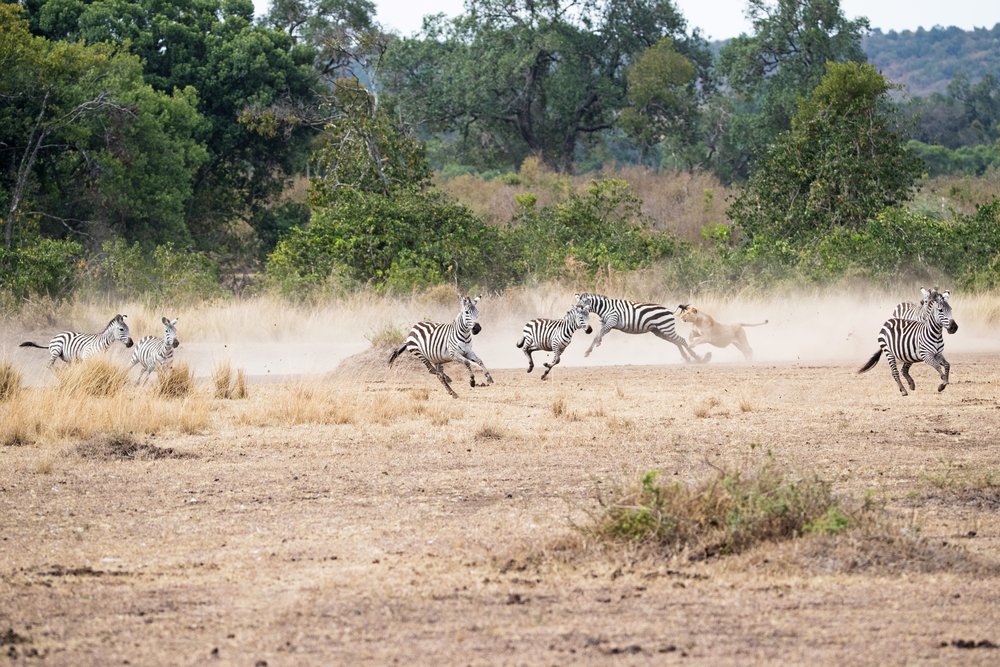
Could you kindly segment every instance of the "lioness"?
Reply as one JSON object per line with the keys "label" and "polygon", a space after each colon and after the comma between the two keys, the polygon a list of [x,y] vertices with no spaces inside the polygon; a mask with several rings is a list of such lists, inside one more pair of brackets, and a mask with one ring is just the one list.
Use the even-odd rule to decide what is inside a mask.
{"label": "lioness", "polygon": [[719,323],[711,316],[690,305],[679,305],[676,312],[679,319],[692,324],[694,328],[689,335],[689,344],[692,348],[698,344],[707,343],[722,348],[733,345],[742,352],[747,360],[752,360],[752,350],[747,341],[743,327],[759,326],[767,324],[768,320],[758,323],[751,323],[723,324]]}

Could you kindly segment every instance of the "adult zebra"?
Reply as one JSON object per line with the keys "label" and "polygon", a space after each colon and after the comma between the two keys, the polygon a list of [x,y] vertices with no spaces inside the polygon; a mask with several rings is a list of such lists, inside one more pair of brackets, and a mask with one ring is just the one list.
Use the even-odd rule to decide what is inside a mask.
{"label": "adult zebra", "polygon": [[526,323],[523,329],[521,338],[515,346],[522,348],[529,361],[527,372],[531,373],[534,367],[532,356],[533,351],[553,351],[554,355],[551,363],[543,363],[547,370],[542,374],[541,379],[545,380],[552,368],[560,362],[561,354],[571,342],[573,334],[578,328],[584,328],[587,334],[592,333],[592,328],[589,324],[589,311],[583,306],[576,303],[566,314],[562,320],[542,318],[534,319]]}
{"label": "adult zebra", "polygon": [[599,316],[601,320],[601,327],[584,356],[589,356],[593,349],[601,344],[603,337],[614,328],[630,334],[651,333],[676,345],[685,361],[708,362],[711,358],[711,351],[700,357],[692,350],[687,341],[676,333],[676,320],[673,312],[662,305],[646,303],[637,303],[622,299],[613,299],[603,295],[585,293],[576,295],[576,303],[587,308],[590,312]]}
{"label": "adult zebra", "polygon": [[[896,305],[890,317],[890,318],[913,320],[921,320],[927,307],[930,291],[925,288],[921,287],[922,298],[919,303],[907,302],[902,302]],[[953,320],[947,329],[948,334],[953,334],[957,332],[958,326],[957,321]],[[950,292],[947,290],[940,294],[950,297]]]}
{"label": "adult zebra", "polygon": [[[95,354],[105,352],[115,339],[125,344],[126,348],[131,348],[133,344],[128,325],[124,322],[125,315],[116,314],[101,333],[92,334],[69,331],[62,332],[53,337],[47,347],[51,356],[48,366],[50,369],[58,358],[67,363],[85,359]],[[31,347],[46,349],[46,347],[30,341],[21,342],[19,347]]]}
{"label": "adult zebra", "polygon": [[164,328],[163,337],[147,336],[141,338],[132,354],[130,369],[137,364],[141,364],[141,369],[135,385],[138,385],[145,375],[146,382],[155,370],[159,378],[162,371],[168,368],[172,362],[174,349],[179,346],[176,327],[177,319],[171,320],[161,317]]}
{"label": "adult zebra", "polygon": [[879,333],[878,340],[880,348],[857,373],[864,373],[875,366],[884,351],[893,377],[902,395],[909,395],[901,381],[897,361],[902,362],[902,374],[911,390],[915,390],[915,383],[909,373],[910,367],[915,363],[922,361],[930,365],[940,374],[941,380],[938,391],[943,391],[949,382],[950,365],[943,355],[944,342],[943,331],[953,325],[953,318],[949,291],[939,293],[936,289],[928,290],[926,305],[921,309],[921,320],[892,318],[885,322]]}
{"label": "adult zebra", "polygon": [[480,296],[473,299],[463,295],[460,299],[461,309],[454,322],[447,324],[425,321],[419,322],[412,327],[405,342],[391,354],[387,364],[391,367],[396,358],[408,349],[423,362],[431,374],[436,375],[453,398],[459,397],[450,386],[451,379],[443,370],[443,364],[453,361],[462,361],[469,372],[471,387],[477,386],[472,363],[482,368],[487,380],[486,384],[493,384],[493,378],[481,360],[471,348],[471,336],[478,331],[478,322],[479,312],[477,306]]}

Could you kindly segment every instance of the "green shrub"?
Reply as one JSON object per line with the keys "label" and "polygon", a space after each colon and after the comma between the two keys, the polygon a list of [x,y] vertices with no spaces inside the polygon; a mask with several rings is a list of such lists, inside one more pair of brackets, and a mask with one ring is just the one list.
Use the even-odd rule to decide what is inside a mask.
{"label": "green shrub", "polygon": [[69,296],[76,284],[76,276],[80,268],[84,253],[83,246],[75,241],[40,238],[32,243],[10,250],[0,247],[0,289],[12,295],[15,302],[34,296],[45,296],[59,298]]}
{"label": "green shrub", "polygon": [[599,537],[649,546],[668,555],[686,554],[695,559],[743,551],[761,542],[785,540],[809,533],[837,533],[849,528],[850,519],[833,498],[829,483],[816,479],[791,480],[769,463],[749,473],[720,470],[713,478],[696,486],[687,486],[677,482],[662,485],[655,471],[646,472],[636,484],[612,490],[609,497],[601,497],[602,511],[595,516],[590,531]]}
{"label": "green shrub", "polygon": [[107,292],[127,298],[143,298],[156,302],[189,303],[221,296],[223,292],[219,282],[218,265],[204,253],[176,249],[171,244],[156,246],[151,253],[146,253],[138,243],[130,245],[120,238],[103,244],[101,252],[90,264],[88,287],[91,291]]}

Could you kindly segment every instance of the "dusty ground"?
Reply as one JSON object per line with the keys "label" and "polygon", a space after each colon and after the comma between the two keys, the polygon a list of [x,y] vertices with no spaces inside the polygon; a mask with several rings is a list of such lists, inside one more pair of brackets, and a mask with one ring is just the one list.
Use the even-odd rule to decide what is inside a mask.
{"label": "dusty ground", "polygon": [[[73,437],[0,449],[0,662],[59,665],[526,664],[998,664],[1000,638],[1000,358],[988,353],[955,353],[952,385],[940,395],[930,367],[916,367],[917,392],[900,398],[883,363],[867,376],[853,374],[861,362],[680,365],[672,350],[666,365],[585,367],[579,360],[563,363],[545,383],[516,369],[496,370],[496,386],[470,389],[458,368],[451,368],[460,400],[452,400],[428,374],[404,369],[384,376],[376,355],[352,360],[338,373],[305,380],[253,381],[244,402],[212,399],[210,426],[190,435],[170,431],[137,437],[147,455],[125,461]],[[930,557],[889,555],[883,566],[851,567],[858,549],[799,540],[699,563],[633,557],[627,548],[573,552],[599,489],[652,469],[688,483],[705,478],[715,466],[751,466],[767,453],[793,474],[818,474],[845,497],[876,496],[900,525],[935,548]],[[282,413],[321,401],[347,403],[350,415],[282,418]],[[634,339],[609,337],[597,354]]]}

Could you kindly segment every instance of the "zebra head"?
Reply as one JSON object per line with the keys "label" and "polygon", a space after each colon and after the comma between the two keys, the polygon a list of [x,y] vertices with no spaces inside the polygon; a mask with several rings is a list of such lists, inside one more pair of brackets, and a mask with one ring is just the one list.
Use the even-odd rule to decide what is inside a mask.
{"label": "zebra head", "polygon": [[177,319],[169,320],[165,317],[161,318],[164,328],[164,342],[167,347],[177,348],[179,346],[179,342],[177,338],[177,333],[176,329]]}
{"label": "zebra head", "polygon": [[939,293],[937,289],[933,289],[928,292],[927,299],[927,306],[929,310],[927,317],[931,320],[937,323],[944,329],[953,334],[958,330],[957,322],[954,320],[952,308],[950,304],[950,291],[946,290]]}
{"label": "zebra head", "polygon": [[589,293],[579,293],[575,295],[576,304],[586,308],[588,312],[593,308],[594,296],[596,295]]}
{"label": "zebra head", "polygon": [[479,312],[477,304],[481,298],[481,295],[473,299],[468,296],[462,296],[460,300],[461,310],[456,319],[456,328],[467,331],[471,330],[473,334],[477,334],[481,330],[481,326],[477,321],[479,317]]}
{"label": "zebra head", "polygon": [[119,340],[128,348],[133,347],[133,340],[130,335],[130,331],[128,326],[124,319],[126,316],[118,313],[109,323],[105,331],[111,333],[111,340]]}
{"label": "zebra head", "polygon": [[592,328],[589,323],[589,308],[579,304],[575,304],[567,313],[566,319],[572,330],[583,328],[587,334],[592,334]]}

